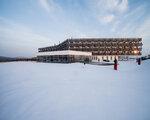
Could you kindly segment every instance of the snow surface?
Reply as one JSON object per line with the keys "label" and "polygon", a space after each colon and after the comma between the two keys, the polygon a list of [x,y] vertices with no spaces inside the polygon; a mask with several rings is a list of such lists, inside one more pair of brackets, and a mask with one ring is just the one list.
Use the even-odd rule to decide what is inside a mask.
{"label": "snow surface", "polygon": [[112,66],[108,66],[84,65],[80,63],[68,64],[37,63],[35,62],[19,62],[1,63],[0,66],[0,120],[150,120],[150,61],[144,61],[140,67],[134,61],[130,62],[120,62],[119,69],[118,71],[114,71]]}

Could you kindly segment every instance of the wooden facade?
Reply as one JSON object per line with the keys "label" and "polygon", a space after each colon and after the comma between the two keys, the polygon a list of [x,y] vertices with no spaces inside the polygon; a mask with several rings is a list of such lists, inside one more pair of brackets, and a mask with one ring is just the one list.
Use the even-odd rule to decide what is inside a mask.
{"label": "wooden facade", "polygon": [[142,47],[142,38],[80,38],[78,39],[68,39],[61,43],[57,45],[41,48],[38,49],[38,52],[46,52],[53,51],[70,50],[79,51],[92,52],[92,55],[118,55],[116,56],[123,55],[141,55]]}

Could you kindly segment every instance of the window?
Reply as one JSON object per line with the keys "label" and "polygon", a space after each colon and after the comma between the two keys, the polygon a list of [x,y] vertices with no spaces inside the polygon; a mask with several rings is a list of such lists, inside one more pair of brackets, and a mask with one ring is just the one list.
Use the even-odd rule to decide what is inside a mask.
{"label": "window", "polygon": [[112,61],[112,56],[110,58]]}

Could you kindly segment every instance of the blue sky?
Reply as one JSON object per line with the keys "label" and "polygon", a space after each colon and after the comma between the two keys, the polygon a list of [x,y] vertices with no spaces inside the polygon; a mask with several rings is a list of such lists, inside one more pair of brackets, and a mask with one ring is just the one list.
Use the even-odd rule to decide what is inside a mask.
{"label": "blue sky", "polygon": [[150,0],[0,0],[0,56],[33,56],[37,53],[37,48],[52,45],[57,44],[68,38],[91,37],[143,37],[143,52],[150,50],[150,40],[149,42],[150,34],[150,13],[149,15],[150,7]]}

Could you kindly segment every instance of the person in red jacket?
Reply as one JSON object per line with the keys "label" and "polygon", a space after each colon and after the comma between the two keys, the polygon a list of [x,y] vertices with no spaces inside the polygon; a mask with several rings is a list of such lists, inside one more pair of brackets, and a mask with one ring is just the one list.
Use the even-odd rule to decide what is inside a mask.
{"label": "person in red jacket", "polygon": [[114,64],[114,70],[118,70],[117,69],[118,62],[116,58],[115,57]]}

